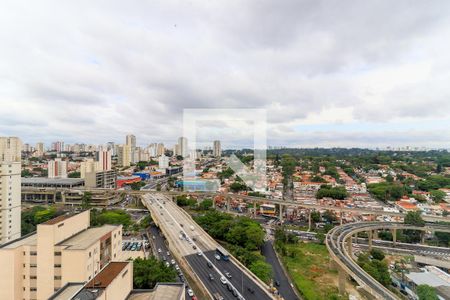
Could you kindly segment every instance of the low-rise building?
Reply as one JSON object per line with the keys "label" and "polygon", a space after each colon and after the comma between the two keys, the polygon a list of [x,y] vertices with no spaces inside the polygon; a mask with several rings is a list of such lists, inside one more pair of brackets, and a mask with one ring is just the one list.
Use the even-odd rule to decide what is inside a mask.
{"label": "low-rise building", "polygon": [[108,262],[121,259],[122,233],[122,226],[105,225],[101,227],[90,227],[90,211],[85,211],[78,214],[65,214],[38,225],[36,232],[25,236],[0,246],[0,264],[2,268],[2,280],[0,280],[0,299],[47,299],[68,282],[84,282],[92,279]]}

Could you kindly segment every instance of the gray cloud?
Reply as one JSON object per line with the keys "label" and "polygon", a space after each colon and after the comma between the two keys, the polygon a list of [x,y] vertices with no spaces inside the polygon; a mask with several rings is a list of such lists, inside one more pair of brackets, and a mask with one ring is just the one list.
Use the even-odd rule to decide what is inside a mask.
{"label": "gray cloud", "polygon": [[327,123],[331,129],[334,122],[417,122],[417,134],[404,135],[404,131],[376,131],[367,136],[354,131],[324,135],[340,138],[339,144],[345,146],[386,143],[408,143],[412,145],[448,145],[449,136],[440,137],[422,130],[420,124],[438,119],[444,120],[440,134],[448,134],[446,128],[450,127],[449,73],[450,61],[450,3],[446,1],[417,2],[403,1],[255,1],[218,2],[186,1],[137,2],[132,5],[118,1],[62,3],[58,1],[41,1],[37,3],[5,2],[0,13],[0,111],[0,135],[19,135],[26,141],[62,139],[72,142],[103,143],[110,140],[122,142],[124,134],[135,133],[142,144],[156,141],[173,142],[182,132],[182,111],[186,108],[267,108],[272,142],[294,145],[327,144],[321,133],[307,138],[295,129],[300,125]]}

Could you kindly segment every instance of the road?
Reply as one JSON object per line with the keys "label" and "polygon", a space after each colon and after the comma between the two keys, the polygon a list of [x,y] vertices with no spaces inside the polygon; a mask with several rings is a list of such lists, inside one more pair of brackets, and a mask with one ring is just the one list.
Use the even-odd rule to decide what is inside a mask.
{"label": "road", "polygon": [[[226,299],[233,297],[231,293],[224,284],[220,283],[220,278],[228,271],[232,275],[232,279],[227,279],[231,286],[242,299],[256,299],[260,300],[267,299],[274,299],[271,295],[245,273],[232,261],[218,261],[213,257],[216,248],[218,244],[202,230],[200,226],[191,219],[190,216],[169,199],[162,195],[149,194],[144,197],[146,205],[151,210],[153,218],[160,226],[164,226],[164,231],[172,249],[176,249],[188,262],[191,267],[211,294],[218,292],[221,295]],[[181,231],[190,241],[190,242],[184,238],[180,238]],[[209,280],[209,274],[213,274],[214,280]],[[212,263],[212,269],[207,266],[208,262]],[[202,254],[198,255],[199,249]],[[253,290],[252,294],[249,290]]]}
{"label": "road", "polygon": [[273,279],[279,282],[281,284],[277,288],[281,296],[286,300],[292,300],[299,299],[293,289],[289,280],[286,276],[279,261],[273,248],[272,241],[266,241],[262,248],[262,253],[265,257],[267,263],[271,264],[273,271]]}

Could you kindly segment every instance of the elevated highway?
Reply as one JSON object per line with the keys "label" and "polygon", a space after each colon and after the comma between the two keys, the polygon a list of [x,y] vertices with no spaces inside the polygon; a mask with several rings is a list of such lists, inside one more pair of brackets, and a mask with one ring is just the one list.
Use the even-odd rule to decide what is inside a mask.
{"label": "elevated highway", "polygon": [[[277,204],[281,206],[280,215],[281,218],[283,207],[295,206],[313,210],[331,210],[339,213],[346,212],[355,212],[368,215],[382,215],[394,217],[404,217],[405,213],[362,208],[342,207],[328,205],[310,204],[294,201],[273,199],[243,195],[211,192],[195,192],[173,191],[168,191],[134,190],[116,190],[95,188],[75,188],[71,189],[63,188],[48,188],[26,187],[22,187],[22,193],[30,194],[31,193],[41,193],[52,194],[60,192],[74,194],[79,194],[82,192],[90,192],[98,195],[98,193],[103,192],[108,194],[115,193],[118,195],[129,194],[127,195],[142,196],[148,194],[163,194],[169,196],[175,196],[184,194],[188,194],[198,196],[212,197],[217,196],[223,196],[227,201],[229,203],[231,197],[249,202],[254,204],[259,203],[264,203]],[[423,215],[423,219],[428,222],[450,221],[449,217]]]}
{"label": "elevated highway", "polygon": [[339,273],[339,289],[342,294],[345,290],[345,273],[352,277],[358,284],[377,299],[399,299],[396,295],[373,278],[362,269],[353,259],[353,237],[362,232],[369,232],[368,246],[372,248],[372,239],[374,231],[383,230],[392,230],[394,238],[393,245],[395,246],[396,241],[395,232],[400,229],[407,229],[436,232],[434,231],[446,232],[450,232],[450,226],[429,223],[422,227],[399,223],[383,222],[363,222],[361,223],[352,223],[339,226],[332,229],[326,236],[326,246],[332,258],[338,267]]}
{"label": "elevated highway", "polygon": [[[207,295],[210,299],[214,293],[218,293],[226,299],[233,299],[233,289],[238,297],[249,300],[277,299],[269,292],[269,287],[260,280],[238,261],[231,256],[229,261],[217,260],[214,256],[218,243],[213,239],[182,209],[172,202],[172,198],[161,194],[147,194],[142,199],[143,203],[149,210],[152,214],[152,218],[159,227],[166,237],[169,243],[169,247],[182,266],[187,269],[185,273],[191,272],[193,280],[197,282],[200,290],[200,294]],[[220,280],[221,276],[225,278],[230,288]],[[225,272],[228,272],[231,276],[226,276]]]}

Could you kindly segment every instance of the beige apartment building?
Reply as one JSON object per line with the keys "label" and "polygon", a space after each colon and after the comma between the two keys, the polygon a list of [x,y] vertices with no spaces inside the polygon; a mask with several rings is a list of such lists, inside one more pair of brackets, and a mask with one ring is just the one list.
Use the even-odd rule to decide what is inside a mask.
{"label": "beige apartment building", "polygon": [[131,152],[132,150],[130,145],[120,145],[118,148],[117,156],[118,156],[117,162],[119,166],[126,167],[130,166],[131,161],[131,157],[132,153]]}
{"label": "beige apartment building", "polygon": [[111,261],[121,259],[122,231],[122,226],[106,225],[99,227],[90,227],[90,211],[85,211],[78,214],[66,214],[38,225],[36,232],[0,246],[0,265],[2,269],[2,278],[0,282],[0,299],[33,299],[42,300],[47,299],[63,286],[70,282],[85,282],[90,280]]}
{"label": "beige apartment building", "polygon": [[21,150],[22,144],[19,138],[15,137],[0,137],[0,244],[7,242],[20,237],[21,231]]}

